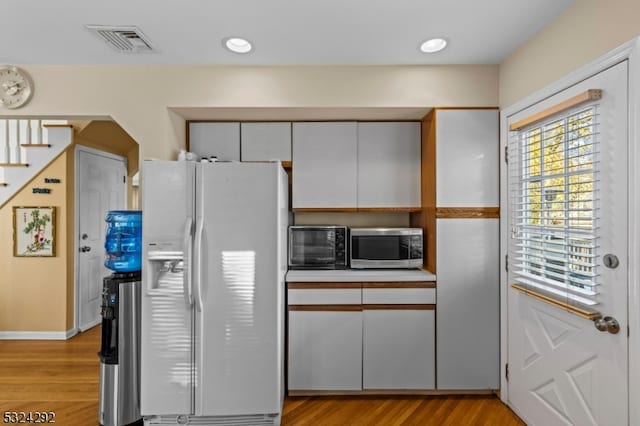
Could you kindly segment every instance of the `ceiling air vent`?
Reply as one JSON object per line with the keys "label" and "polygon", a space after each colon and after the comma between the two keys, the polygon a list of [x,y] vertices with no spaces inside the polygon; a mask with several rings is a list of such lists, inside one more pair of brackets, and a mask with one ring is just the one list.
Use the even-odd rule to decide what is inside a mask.
{"label": "ceiling air vent", "polygon": [[92,25],[86,25],[86,28],[119,52],[126,53],[145,53],[156,52],[151,43],[141,30],[135,26],[114,26]]}

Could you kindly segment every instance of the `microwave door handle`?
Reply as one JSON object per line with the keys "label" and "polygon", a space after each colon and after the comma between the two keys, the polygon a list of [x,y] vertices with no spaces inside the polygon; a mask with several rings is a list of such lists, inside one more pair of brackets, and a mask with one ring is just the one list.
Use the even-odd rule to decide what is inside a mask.
{"label": "microwave door handle", "polygon": [[188,217],[185,226],[183,242],[184,263],[183,270],[183,287],[185,302],[188,307],[192,306],[193,301],[192,288],[192,240],[193,221],[192,217]]}
{"label": "microwave door handle", "polygon": [[204,227],[204,221],[202,217],[199,217],[196,222],[195,247],[195,283],[193,287],[196,304],[196,309],[201,313],[203,309],[202,290],[202,243]]}

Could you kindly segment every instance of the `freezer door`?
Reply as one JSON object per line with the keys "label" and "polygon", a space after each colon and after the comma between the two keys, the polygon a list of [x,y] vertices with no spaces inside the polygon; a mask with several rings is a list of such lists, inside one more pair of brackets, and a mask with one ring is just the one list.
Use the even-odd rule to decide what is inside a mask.
{"label": "freezer door", "polygon": [[283,229],[281,223],[281,172],[279,163],[199,163],[197,175],[195,296],[196,312],[196,415],[228,415],[280,413],[282,400],[283,342],[282,337],[284,272],[281,262]]}
{"label": "freezer door", "polygon": [[142,415],[190,414],[194,411],[193,388],[193,329],[194,315],[192,299],[191,273],[194,225],[194,207],[195,167],[193,163],[183,162],[145,161],[143,168],[143,246],[141,342],[141,398],[140,403]]}

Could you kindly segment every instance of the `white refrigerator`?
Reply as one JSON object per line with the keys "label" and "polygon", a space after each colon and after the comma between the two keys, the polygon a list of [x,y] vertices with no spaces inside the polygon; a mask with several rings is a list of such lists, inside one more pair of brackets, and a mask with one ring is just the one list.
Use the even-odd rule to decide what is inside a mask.
{"label": "white refrigerator", "polygon": [[181,161],[145,161],[142,170],[143,244],[141,343],[141,411],[146,425],[279,425],[284,396],[284,302],[288,216],[288,179],[280,163],[200,163]]}

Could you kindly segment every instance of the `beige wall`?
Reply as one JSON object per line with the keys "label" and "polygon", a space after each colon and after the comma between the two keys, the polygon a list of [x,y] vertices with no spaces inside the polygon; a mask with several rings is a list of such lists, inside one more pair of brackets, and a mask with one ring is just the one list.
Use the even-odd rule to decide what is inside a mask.
{"label": "beige wall", "polygon": [[551,83],[640,34],[640,0],[577,0],[572,6],[502,62],[499,69],[499,105],[504,108]]}
{"label": "beige wall", "polygon": [[[67,309],[69,304],[68,283],[71,269],[68,268],[68,217],[73,215],[73,210],[68,208],[69,194],[67,187],[67,166],[70,159],[65,151],[53,163],[35,177],[19,194],[0,209],[1,236],[0,241],[0,331],[65,331],[69,329]],[[13,206],[53,206],[57,207],[55,228],[56,244],[56,256],[36,258],[32,257],[13,257]],[[50,194],[32,194],[32,187],[43,187],[44,177],[61,179],[61,184],[45,185],[53,190]]]}
{"label": "beige wall", "polygon": [[112,121],[92,121],[75,134],[75,143],[81,145],[118,155],[127,158],[127,204],[129,208],[134,208],[133,206],[137,205],[137,200],[133,200],[135,192],[132,186],[132,177],[138,172],[139,166],[139,145],[116,123]]}
{"label": "beige wall", "polygon": [[27,106],[15,111],[3,111],[3,115],[112,117],[140,146],[140,158],[173,159],[184,145],[185,131],[184,119],[167,109],[171,107],[265,107],[282,108],[381,107],[496,106],[498,101],[498,69],[496,65],[463,66],[332,66],[302,67],[291,66],[269,67],[157,65],[147,66],[40,66],[22,65],[33,77],[35,88],[34,97]]}
{"label": "beige wall", "polygon": [[[0,331],[24,331],[59,332],[74,329],[74,248],[72,242],[74,238],[75,186],[75,144],[83,145],[127,157],[130,176],[137,171],[138,159],[137,145],[115,122],[91,122],[74,139],[74,143],[30,182],[12,199],[0,209],[0,253]],[[56,235],[57,239],[56,256],[47,258],[13,257],[13,206],[57,206]],[[43,187],[44,177],[61,179],[61,184],[47,185],[53,192],[46,195],[32,194],[32,187]],[[129,185],[129,199],[132,192]]]}
{"label": "beige wall", "polygon": [[[205,66],[24,66],[32,75],[36,86],[34,98],[28,106],[15,111],[4,111],[2,115],[81,117],[112,117],[123,129],[105,128],[116,124],[88,123],[76,137],[76,142],[128,156],[131,175],[138,158],[175,158],[185,139],[185,120],[170,111],[170,107],[213,107],[360,108],[396,108],[442,106],[497,106],[498,66],[376,67],[227,67]],[[73,327],[73,305],[74,283],[72,246],[74,201],[73,197],[74,165],[73,150],[69,150],[38,176],[59,177],[63,183],[45,201],[30,194],[31,183],[0,211],[1,240],[0,249],[0,331],[66,331]],[[57,233],[59,243],[56,258],[38,259],[14,258],[11,251],[11,206],[34,204],[58,205]],[[130,144],[134,140],[139,143],[140,153]]]}

